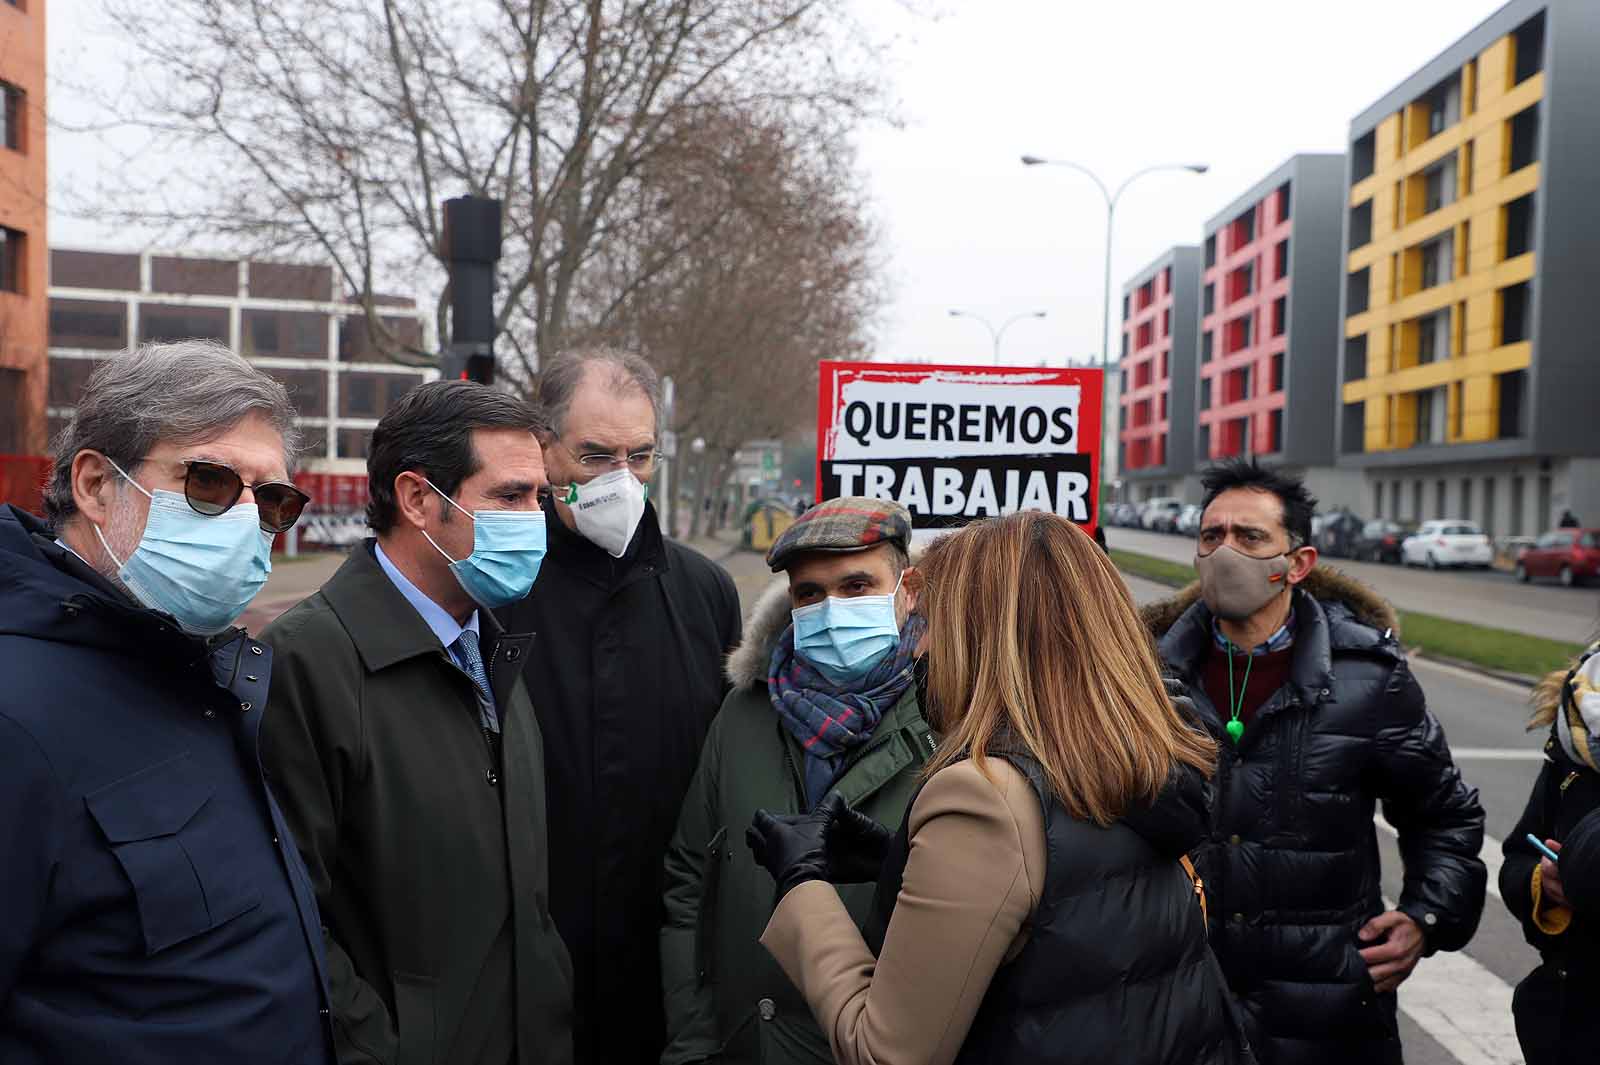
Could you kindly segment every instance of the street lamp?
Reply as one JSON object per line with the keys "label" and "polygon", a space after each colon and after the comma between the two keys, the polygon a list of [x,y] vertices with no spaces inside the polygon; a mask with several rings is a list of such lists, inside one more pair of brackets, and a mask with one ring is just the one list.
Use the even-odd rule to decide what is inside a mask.
{"label": "street lamp", "polygon": [[1185,171],[1202,175],[1209,170],[1208,164],[1158,164],[1141,169],[1127,178],[1113,192],[1105,182],[1089,168],[1069,160],[1049,159],[1032,155],[1022,155],[1021,162],[1026,166],[1051,165],[1069,167],[1089,177],[1102,194],[1106,205],[1106,230],[1103,290],[1102,361],[1106,374],[1106,437],[1112,443],[1104,448],[1103,469],[1112,476],[1118,471],[1115,442],[1110,430],[1116,397],[1113,393],[1115,377],[1111,372],[1112,348],[1109,339],[1111,304],[1113,228],[1116,205],[1127,188],[1140,177],[1160,171]]}
{"label": "street lamp", "polygon": [[1000,365],[1000,351],[1001,339],[1009,327],[1018,321],[1029,318],[1044,319],[1047,315],[1045,311],[1023,312],[1005,321],[998,330],[985,317],[974,312],[951,308],[947,313],[952,317],[973,319],[983,325],[991,335],[993,351],[993,362],[996,366]]}

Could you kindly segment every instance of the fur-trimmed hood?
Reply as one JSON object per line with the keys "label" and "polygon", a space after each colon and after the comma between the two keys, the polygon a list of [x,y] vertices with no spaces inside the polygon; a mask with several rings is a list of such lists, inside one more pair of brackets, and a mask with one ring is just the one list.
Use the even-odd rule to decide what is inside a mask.
{"label": "fur-trimmed hood", "polygon": [[768,670],[773,650],[791,622],[788,575],[780,574],[772,580],[760,595],[745,621],[742,643],[727,655],[725,674],[735,688],[766,687]]}
{"label": "fur-trimmed hood", "polygon": [[[1357,621],[1381,632],[1392,631],[1398,639],[1399,625],[1397,613],[1391,605],[1371,588],[1342,571],[1320,563],[1298,587],[1322,603],[1340,603],[1349,609]],[[1200,600],[1200,584],[1196,580],[1173,596],[1147,605],[1140,610],[1141,619],[1157,640],[1161,639],[1187,610]]]}

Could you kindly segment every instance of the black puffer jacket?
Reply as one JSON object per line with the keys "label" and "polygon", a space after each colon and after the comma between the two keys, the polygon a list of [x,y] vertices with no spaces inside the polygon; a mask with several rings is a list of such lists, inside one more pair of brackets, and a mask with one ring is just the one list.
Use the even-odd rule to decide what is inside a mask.
{"label": "black puffer jacket", "polygon": [[1202,720],[1221,748],[1208,843],[1196,855],[1210,897],[1211,943],[1244,1010],[1252,1046],[1265,1065],[1400,1062],[1395,994],[1377,995],[1358,951],[1357,931],[1384,908],[1373,818],[1377,802],[1398,831],[1406,864],[1400,908],[1424,929],[1428,951],[1461,949],[1474,934],[1484,902],[1486,869],[1479,857],[1485,819],[1475,790],[1461,780],[1446,742],[1396,639],[1394,613],[1377,595],[1343,575],[1320,566],[1294,595],[1295,641],[1290,681],[1261,707],[1236,748],[1200,680],[1212,644],[1212,616],[1194,587],[1143,612],[1169,667],[1188,683]]}
{"label": "black puffer jacket", "polygon": [[[1515,829],[1505,838],[1499,881],[1500,893],[1510,913],[1522,923],[1527,941],[1539,951],[1542,963],[1518,984],[1512,1003],[1519,1040],[1528,1065],[1554,1065],[1591,1059],[1600,1043],[1600,1014],[1594,1007],[1600,1000],[1600,772],[1566,754],[1553,729],[1545,747],[1546,759]],[[1570,910],[1563,914],[1541,906],[1541,921],[1534,920],[1533,876],[1541,855],[1524,838],[1528,834],[1561,842],[1559,869]],[[1536,693],[1535,704],[1545,714],[1563,713],[1567,670],[1549,676]]]}

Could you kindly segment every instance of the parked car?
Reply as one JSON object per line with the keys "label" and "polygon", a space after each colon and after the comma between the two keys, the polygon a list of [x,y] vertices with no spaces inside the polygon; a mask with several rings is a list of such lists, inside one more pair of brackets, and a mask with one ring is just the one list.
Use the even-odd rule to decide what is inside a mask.
{"label": "parked car", "polygon": [[1132,503],[1119,502],[1108,505],[1106,520],[1103,524],[1115,527],[1128,527],[1137,523],[1137,509]]}
{"label": "parked car", "polygon": [[1375,519],[1364,524],[1357,538],[1353,551],[1353,558],[1380,563],[1399,564],[1401,560],[1401,548],[1403,541],[1416,530],[1415,522],[1399,522],[1382,519]]}
{"label": "parked car", "polygon": [[1201,507],[1195,504],[1187,504],[1182,507],[1174,524],[1174,531],[1181,535],[1193,537],[1198,535],[1200,521],[1203,511]]}
{"label": "parked car", "polygon": [[1352,511],[1341,509],[1326,514],[1316,526],[1313,533],[1313,542],[1321,554],[1331,557],[1355,557],[1355,546],[1366,523]]}
{"label": "parked car", "polygon": [[1600,529],[1559,528],[1545,533],[1519,555],[1514,571],[1518,580],[1526,582],[1535,577],[1557,577],[1564,586],[1573,586],[1600,575]]}
{"label": "parked car", "polygon": [[1178,515],[1183,506],[1182,501],[1174,497],[1157,497],[1147,501],[1141,515],[1141,523],[1145,529],[1161,532],[1172,532]]}
{"label": "parked car", "polygon": [[1447,566],[1468,566],[1487,568],[1493,560],[1493,549],[1489,539],[1475,522],[1457,520],[1434,520],[1424,522],[1416,533],[1402,541],[1402,562],[1406,565],[1424,565],[1431,570]]}

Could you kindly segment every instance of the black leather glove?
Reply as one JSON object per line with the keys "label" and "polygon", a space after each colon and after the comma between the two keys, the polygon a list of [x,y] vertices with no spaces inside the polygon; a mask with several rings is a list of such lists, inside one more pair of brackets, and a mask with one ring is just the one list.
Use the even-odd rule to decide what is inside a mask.
{"label": "black leather glove", "polygon": [[849,806],[838,793],[831,793],[819,809],[830,814],[823,831],[829,880],[834,883],[853,883],[876,882],[894,836],[894,831]]}
{"label": "black leather glove", "polygon": [[1181,679],[1163,674],[1162,679],[1169,698],[1181,718],[1192,727],[1204,731],[1203,720],[1197,707],[1190,695],[1187,685]]}
{"label": "black leather glove", "polygon": [[825,832],[829,817],[820,806],[816,811],[802,815],[774,815],[763,809],[756,811],[751,825],[746,831],[746,840],[756,859],[775,878],[778,901],[798,884],[811,880],[826,880],[828,872],[824,845]]}

